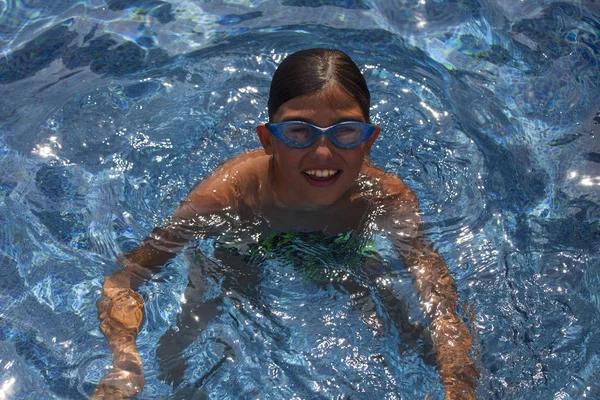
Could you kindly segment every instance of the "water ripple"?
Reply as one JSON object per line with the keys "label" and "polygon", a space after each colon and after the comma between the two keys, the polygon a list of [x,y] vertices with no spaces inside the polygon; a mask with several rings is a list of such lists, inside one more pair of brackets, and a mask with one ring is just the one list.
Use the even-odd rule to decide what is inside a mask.
{"label": "water ripple", "polygon": [[[0,3],[0,91],[0,264],[0,301],[3,305],[0,326],[0,368],[15,398],[78,397],[90,392],[110,361],[94,312],[102,276],[115,270],[115,254],[130,249],[172,212],[191,186],[232,155],[259,146],[253,126],[265,120],[269,78],[284,55],[305,47],[341,47],[357,61],[372,91],[372,118],[383,130],[372,152],[373,163],[402,177],[419,195],[427,233],[448,262],[461,296],[474,310],[473,326],[480,348],[480,395],[484,398],[595,398],[600,393],[598,352],[600,212],[597,193],[599,16],[581,2],[457,2],[263,1],[213,2],[121,0],[106,3],[61,1],[35,7],[22,2]],[[167,272],[146,288],[147,320],[138,345],[147,363],[147,397],[239,394],[243,397],[261,396],[263,387],[277,388],[282,397],[332,397],[353,392],[388,398],[438,396],[442,392],[435,370],[409,348],[399,352],[397,334],[378,335],[391,323],[375,319],[378,302],[363,292],[352,296],[339,288],[313,285],[288,266],[271,260],[266,263],[259,298],[237,293],[221,305],[221,312],[181,355],[190,358],[183,378],[191,386],[176,393],[160,379],[157,345],[169,326],[176,326],[187,279],[188,260],[181,257],[167,267]],[[388,246],[377,247],[389,268],[401,268]],[[225,283],[215,278],[205,299],[213,301]],[[421,318],[415,299],[411,299],[411,318]],[[298,246],[309,255],[319,255],[317,248]],[[197,244],[210,256],[213,243]]]}

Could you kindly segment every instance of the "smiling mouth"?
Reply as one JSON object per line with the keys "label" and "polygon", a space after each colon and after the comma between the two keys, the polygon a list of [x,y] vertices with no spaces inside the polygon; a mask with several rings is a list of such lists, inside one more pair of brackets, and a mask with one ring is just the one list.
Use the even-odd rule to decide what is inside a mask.
{"label": "smiling mouth", "polygon": [[338,179],[342,172],[341,170],[335,169],[309,169],[302,172],[309,184],[313,186],[320,187],[324,187],[332,185]]}

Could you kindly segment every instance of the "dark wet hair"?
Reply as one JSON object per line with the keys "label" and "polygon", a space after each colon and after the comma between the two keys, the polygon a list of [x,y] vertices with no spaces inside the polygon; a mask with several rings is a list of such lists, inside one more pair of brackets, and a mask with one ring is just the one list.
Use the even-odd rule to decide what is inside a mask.
{"label": "dark wet hair", "polygon": [[367,122],[369,122],[370,94],[364,77],[357,66],[348,55],[341,51],[333,49],[315,48],[296,52],[285,58],[276,70],[271,83],[268,104],[269,121],[272,122],[273,117],[281,105],[294,98],[306,95],[318,93],[329,86],[337,85],[358,103]]}

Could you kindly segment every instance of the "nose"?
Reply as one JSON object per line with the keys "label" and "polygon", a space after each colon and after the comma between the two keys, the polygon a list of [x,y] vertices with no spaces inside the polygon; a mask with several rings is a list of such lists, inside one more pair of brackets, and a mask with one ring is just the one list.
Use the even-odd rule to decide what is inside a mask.
{"label": "nose", "polygon": [[318,159],[322,159],[323,160],[328,159],[332,157],[332,151],[331,146],[334,146],[333,145],[325,136],[321,136],[316,142],[317,146],[315,150],[315,154]]}

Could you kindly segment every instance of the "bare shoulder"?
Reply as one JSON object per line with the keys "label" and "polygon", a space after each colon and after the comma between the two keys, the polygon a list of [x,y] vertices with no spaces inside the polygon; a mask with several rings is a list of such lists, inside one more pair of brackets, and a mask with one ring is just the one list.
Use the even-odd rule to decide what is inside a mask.
{"label": "bare shoulder", "polygon": [[398,201],[418,202],[416,195],[405,183],[401,178],[394,174],[376,167],[369,163],[365,163],[362,168],[361,172],[371,180],[377,183],[380,190],[382,190],[385,197]]}
{"label": "bare shoulder", "polygon": [[236,156],[220,164],[218,168],[215,170],[215,174],[224,173],[236,173],[241,174],[248,173],[252,173],[254,168],[268,167],[268,163],[270,158],[262,149],[257,149],[255,150],[249,151]]}
{"label": "bare shoulder", "polygon": [[213,212],[222,209],[236,208],[241,196],[252,197],[256,187],[260,181],[268,172],[270,157],[261,150],[253,150],[239,155],[219,165],[209,176],[205,178],[194,187],[186,199],[194,209]]}

